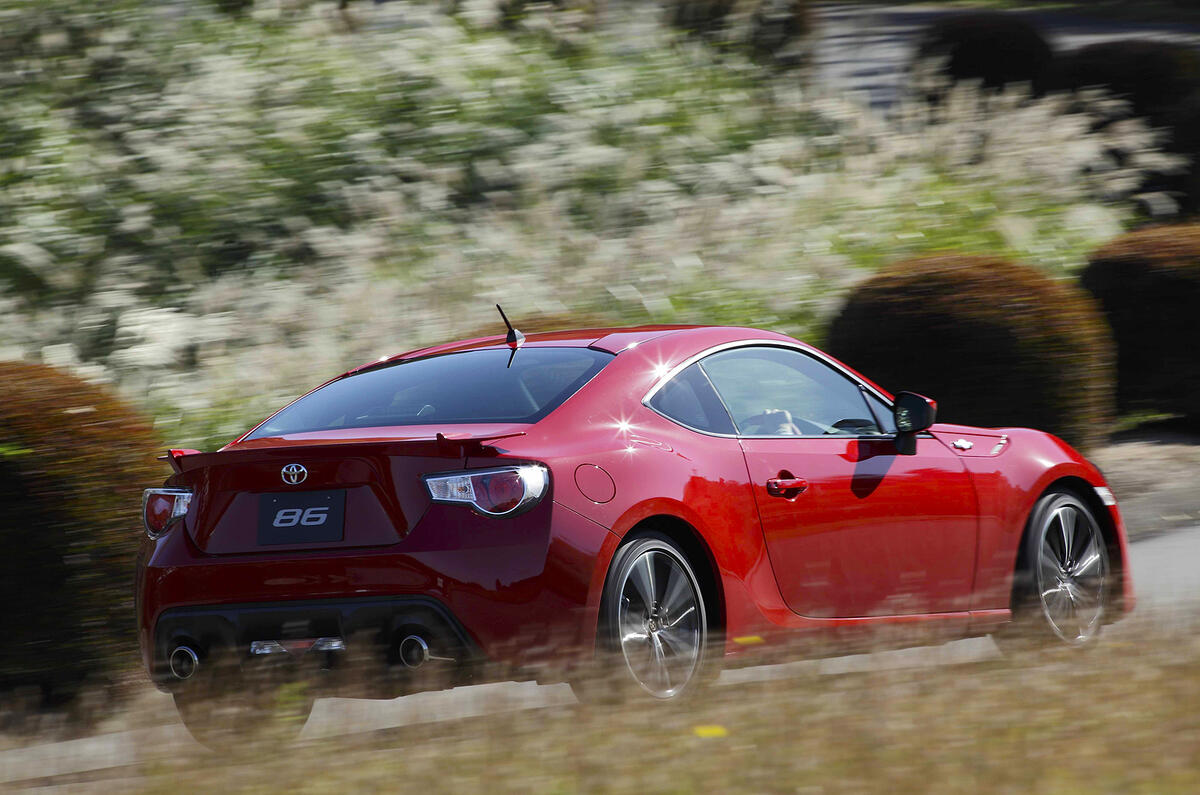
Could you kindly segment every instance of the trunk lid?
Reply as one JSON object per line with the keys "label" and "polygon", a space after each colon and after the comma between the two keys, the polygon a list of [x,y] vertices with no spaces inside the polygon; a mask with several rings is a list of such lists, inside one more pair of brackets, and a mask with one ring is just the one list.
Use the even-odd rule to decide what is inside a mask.
{"label": "trunk lid", "polygon": [[465,468],[467,456],[496,454],[486,443],[524,432],[510,426],[464,431],[447,428],[390,429],[388,438],[373,438],[358,428],[353,438],[338,438],[329,432],[297,438],[262,439],[234,445],[217,452],[183,455],[172,459],[178,473],[173,482],[193,489],[194,495],[184,526],[199,550],[216,555],[382,546],[400,542],[431,505],[421,475]]}

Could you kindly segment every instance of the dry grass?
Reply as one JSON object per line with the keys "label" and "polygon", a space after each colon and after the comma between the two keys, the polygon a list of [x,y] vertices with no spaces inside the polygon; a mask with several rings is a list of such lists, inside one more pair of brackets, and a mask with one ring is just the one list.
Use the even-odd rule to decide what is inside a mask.
{"label": "dry grass", "polygon": [[1083,654],[1062,651],[1017,659],[999,657],[957,665],[905,667],[836,675],[822,674],[820,665],[793,665],[771,671],[781,677],[719,686],[687,705],[663,708],[641,703],[610,707],[567,706],[500,713],[486,717],[418,725],[355,736],[309,741],[288,749],[252,744],[226,755],[195,754],[116,773],[117,778],[74,782],[89,790],[176,792],[181,790],[330,792],[396,790],[428,792],[892,792],[1098,792],[1192,793],[1200,788],[1200,642],[1194,637],[1199,611],[1184,613],[1145,613],[1113,629],[1098,648]]}

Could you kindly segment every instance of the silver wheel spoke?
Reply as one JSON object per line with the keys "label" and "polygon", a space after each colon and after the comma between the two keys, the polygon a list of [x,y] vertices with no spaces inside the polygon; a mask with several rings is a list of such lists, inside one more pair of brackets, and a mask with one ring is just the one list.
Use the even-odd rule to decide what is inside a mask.
{"label": "silver wheel spoke", "polygon": [[1043,547],[1038,566],[1039,583],[1044,589],[1053,585],[1057,586],[1063,572],[1062,568],[1051,546],[1047,543],[1043,543]]}
{"label": "silver wheel spoke", "polygon": [[697,651],[695,640],[691,634],[672,629],[659,631],[658,636],[666,648],[672,651],[673,656],[685,658],[689,661],[696,655]]}
{"label": "silver wheel spoke", "polygon": [[668,629],[676,626],[687,617],[695,613],[696,607],[693,602],[686,610],[678,614],[667,623],[662,626]]}
{"label": "silver wheel spoke", "polygon": [[1098,572],[1100,567],[1101,559],[1099,552],[1094,550],[1081,560],[1073,567],[1072,574],[1076,579],[1089,577],[1093,571]]}
{"label": "silver wheel spoke", "polygon": [[643,556],[644,566],[646,574],[650,598],[647,602],[647,605],[652,607],[658,603],[659,597],[654,568],[655,564],[654,559],[657,553],[651,552]]}
{"label": "silver wheel spoke", "polygon": [[1076,514],[1072,508],[1063,507],[1056,514],[1060,528],[1062,547],[1062,554],[1060,560],[1064,568],[1072,562],[1073,544],[1076,528]]}
{"label": "silver wheel spoke", "polygon": [[686,575],[676,566],[672,565],[661,603],[668,617],[673,617],[680,611],[693,604],[692,597]]}
{"label": "silver wheel spoke", "polygon": [[[689,679],[695,664],[695,651],[691,649],[691,644],[686,644],[690,651],[681,654],[671,651],[671,645],[663,638],[664,649],[669,652],[666,658],[666,665],[670,673],[672,683],[683,684]],[[659,638],[662,639],[662,633]]]}
{"label": "silver wheel spoke", "polygon": [[1099,541],[1095,534],[1085,529],[1087,535],[1084,543],[1078,546],[1078,551],[1069,573],[1076,577],[1080,576],[1091,567],[1099,563],[1100,559]]}
{"label": "silver wheel spoke", "polygon": [[654,604],[653,574],[649,564],[649,555],[645,555],[633,566],[628,576],[627,582],[632,584],[645,609],[649,610]]}

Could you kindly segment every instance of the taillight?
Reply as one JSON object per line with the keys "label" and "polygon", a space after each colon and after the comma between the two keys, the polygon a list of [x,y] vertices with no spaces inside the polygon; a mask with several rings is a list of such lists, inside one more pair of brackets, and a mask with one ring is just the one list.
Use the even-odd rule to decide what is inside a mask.
{"label": "taillight", "polygon": [[548,470],[542,465],[521,465],[423,476],[432,501],[439,503],[464,504],[487,516],[500,517],[517,515],[535,506],[546,492],[549,484]]}
{"label": "taillight", "polygon": [[164,534],[172,525],[186,514],[192,495],[191,490],[181,489],[160,488],[145,490],[143,496],[143,520],[146,533],[151,538],[157,538]]}

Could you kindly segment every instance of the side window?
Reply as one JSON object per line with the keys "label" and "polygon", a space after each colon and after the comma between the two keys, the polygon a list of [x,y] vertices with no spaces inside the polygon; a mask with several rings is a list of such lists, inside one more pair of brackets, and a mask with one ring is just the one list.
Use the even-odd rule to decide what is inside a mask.
{"label": "side window", "polygon": [[857,383],[823,362],[796,350],[777,347],[760,346],[733,349],[711,355],[700,362],[728,409],[740,434],[755,436],[795,436],[880,434],[880,430]]}
{"label": "side window", "polygon": [[694,364],[684,370],[660,388],[649,402],[650,406],[667,417],[694,429],[713,433],[734,434],[735,430],[729,416],[709,381],[698,365]]}

